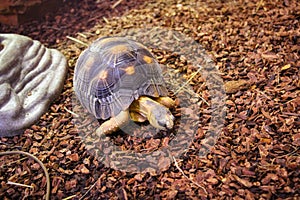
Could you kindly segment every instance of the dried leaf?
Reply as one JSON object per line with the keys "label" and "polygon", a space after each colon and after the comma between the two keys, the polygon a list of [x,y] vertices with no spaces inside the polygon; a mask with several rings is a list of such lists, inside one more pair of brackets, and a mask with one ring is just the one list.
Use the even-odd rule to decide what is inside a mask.
{"label": "dried leaf", "polygon": [[233,175],[233,176],[237,182],[243,185],[244,186],[249,188],[252,187],[253,184],[248,180],[247,179],[243,179],[235,175]]}
{"label": "dried leaf", "polygon": [[239,80],[235,81],[230,81],[226,82],[224,86],[225,88],[226,93],[229,94],[235,93],[241,90],[246,89],[250,86],[249,83],[249,81],[245,80]]}
{"label": "dried leaf", "polygon": [[293,140],[293,143],[291,144],[298,146],[300,146],[300,133],[298,133],[292,136]]}
{"label": "dried leaf", "polygon": [[261,180],[262,184],[267,185],[265,184],[269,184],[271,180],[276,181],[278,180],[278,176],[277,175],[272,173],[268,173],[262,180],[262,182]]}
{"label": "dried leaf", "polygon": [[75,179],[71,179],[73,180],[66,181],[65,185],[65,189],[68,191],[76,187],[77,185],[77,180]]}
{"label": "dried leaf", "polygon": [[261,54],[262,58],[269,60],[274,60],[278,59],[278,55],[277,55],[273,53],[263,53]]}
{"label": "dried leaf", "polygon": [[79,155],[76,153],[68,155],[65,157],[69,159],[72,161],[79,161]]}

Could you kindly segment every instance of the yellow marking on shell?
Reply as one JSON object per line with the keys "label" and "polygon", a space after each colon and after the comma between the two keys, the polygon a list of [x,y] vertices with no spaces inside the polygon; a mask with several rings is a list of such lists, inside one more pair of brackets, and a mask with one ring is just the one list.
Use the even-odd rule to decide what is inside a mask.
{"label": "yellow marking on shell", "polygon": [[145,62],[149,64],[153,62],[152,58],[148,56],[144,56],[143,59]]}
{"label": "yellow marking on shell", "polygon": [[135,69],[134,66],[129,66],[127,67],[123,70],[127,73],[125,74],[131,75],[135,73]]}
{"label": "yellow marking on shell", "polygon": [[86,59],[84,66],[85,68],[89,70],[90,69],[91,69],[94,64],[94,57],[90,56]]}
{"label": "yellow marking on shell", "polygon": [[126,52],[128,49],[126,45],[118,45],[114,47],[111,51],[113,54],[117,54],[122,52]]}
{"label": "yellow marking on shell", "polygon": [[107,78],[108,74],[107,70],[104,70],[100,72],[98,78],[101,80],[105,80]]}

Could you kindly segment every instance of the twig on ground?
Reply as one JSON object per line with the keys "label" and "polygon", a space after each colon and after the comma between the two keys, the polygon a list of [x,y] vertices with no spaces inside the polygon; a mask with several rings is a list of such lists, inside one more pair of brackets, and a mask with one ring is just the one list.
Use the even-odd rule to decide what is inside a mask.
{"label": "twig on ground", "polygon": [[178,90],[174,92],[175,95],[183,89],[181,88],[183,88],[197,75],[202,69],[200,66],[199,69],[191,75],[191,76],[181,87],[177,89]]}
{"label": "twig on ground", "polygon": [[176,167],[182,174],[182,175],[194,184],[200,188],[206,193],[204,194],[208,194],[205,188],[197,183],[197,182],[194,181],[186,175],[185,174],[181,168],[179,167],[178,163],[175,158],[176,157],[172,156],[173,159]]}
{"label": "twig on ground", "polygon": [[118,0],[118,1],[114,3],[111,7],[113,9],[119,5],[123,0]]}
{"label": "twig on ground", "polygon": [[105,17],[103,17],[103,19],[105,22],[105,23],[109,24],[109,20]]}
{"label": "twig on ground", "polygon": [[64,106],[64,109],[71,114],[76,117],[79,117],[79,115],[72,111],[68,109]]}
{"label": "twig on ground", "polygon": [[71,40],[82,45],[86,46],[87,48],[88,44],[79,40],[75,38],[70,36],[66,36],[66,38]]}
{"label": "twig on ground", "polygon": [[79,200],[85,199],[84,198],[95,186],[98,180],[98,178],[95,182],[85,193]]}
{"label": "twig on ground", "polygon": [[77,195],[72,195],[68,197],[67,197],[61,200],[67,200],[71,199],[75,197],[77,197]]}
{"label": "twig on ground", "polygon": [[78,35],[86,39],[87,39],[87,36],[85,34],[81,33],[77,33]]}
{"label": "twig on ground", "polygon": [[34,187],[30,185],[20,184],[22,183],[16,183],[11,181],[7,181],[7,184],[14,185],[22,187],[25,187],[33,189]]}

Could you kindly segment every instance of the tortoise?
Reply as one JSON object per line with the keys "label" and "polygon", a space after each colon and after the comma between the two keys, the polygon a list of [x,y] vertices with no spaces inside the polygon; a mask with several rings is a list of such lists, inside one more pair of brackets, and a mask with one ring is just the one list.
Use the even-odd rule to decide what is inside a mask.
{"label": "tortoise", "polygon": [[169,109],[175,106],[173,99],[169,97],[162,74],[162,70],[157,61],[147,48],[141,44],[133,40],[123,37],[114,36],[112,37],[103,37],[96,40],[85,50],[80,55],[75,65],[74,78],[74,87],[75,93],[81,104],[85,108],[98,119],[107,120],[95,131],[99,135],[107,135],[114,132],[131,120],[138,122],[145,122],[147,119],[152,126],[161,130],[172,129],[174,122],[174,117]]}

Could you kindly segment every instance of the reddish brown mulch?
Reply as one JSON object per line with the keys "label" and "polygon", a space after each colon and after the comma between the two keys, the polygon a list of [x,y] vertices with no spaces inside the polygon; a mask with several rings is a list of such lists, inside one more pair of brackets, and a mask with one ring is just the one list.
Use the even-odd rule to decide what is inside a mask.
{"label": "reddish brown mulch", "polygon": [[104,23],[103,17],[108,18],[115,16],[120,16],[130,9],[137,9],[145,3],[141,0],[132,1],[134,0],[120,1],[110,1],[76,0],[74,1],[65,1],[62,7],[58,9],[55,13],[45,15],[42,19],[40,19],[14,27],[0,24],[0,33],[16,33],[25,35],[30,37],[50,46],[55,46],[55,44],[59,44],[68,35],[74,36],[78,32],[85,31],[92,27],[97,23]]}
{"label": "reddish brown mulch", "polygon": [[[32,22],[16,28],[0,25],[0,32],[11,32],[23,34],[39,40],[50,47],[55,47],[62,51],[69,60],[70,70],[61,96],[51,106],[48,112],[33,126],[25,130],[23,135],[11,138],[1,138],[0,148],[2,152],[18,149],[33,154],[41,160],[49,171],[51,182],[51,199],[61,199],[66,198],[79,199],[85,194],[85,199],[300,199],[300,78],[299,42],[300,30],[299,26],[300,2],[293,0],[268,2],[259,0],[253,1],[231,1],[227,2],[210,0],[204,2],[190,1],[149,1],[144,4],[131,1],[122,1],[114,10],[108,7],[116,2],[102,3],[87,0],[74,3],[69,2],[55,15],[50,15],[39,22]],[[74,124],[73,117],[65,108],[73,111],[72,80],[75,62],[80,53],[85,47],[66,38],[67,34],[86,42],[90,42],[100,36],[116,34],[124,29],[144,26],[144,25],[168,27],[192,37],[204,47],[213,57],[225,83],[227,112],[225,126],[213,150],[204,159],[198,156],[201,140],[206,133],[205,125],[209,122],[210,107],[205,104],[201,105],[201,122],[193,143],[177,161],[157,175],[122,172],[106,167],[86,150],[87,145],[82,142],[79,131]],[[1,156],[0,166],[0,199],[40,199],[45,195],[46,179],[41,167],[34,160],[16,156]],[[141,145],[150,148],[156,148],[170,138],[167,135],[141,142],[122,135],[114,135],[111,140],[125,148],[137,148]],[[173,66],[187,78],[191,77],[196,68],[185,64],[189,62],[167,53],[153,50],[160,61]],[[191,84],[196,92],[200,93],[205,100],[210,100],[203,78],[199,75],[194,77]],[[8,180],[33,187],[33,189],[8,184]],[[84,33],[78,36],[78,32]]]}

